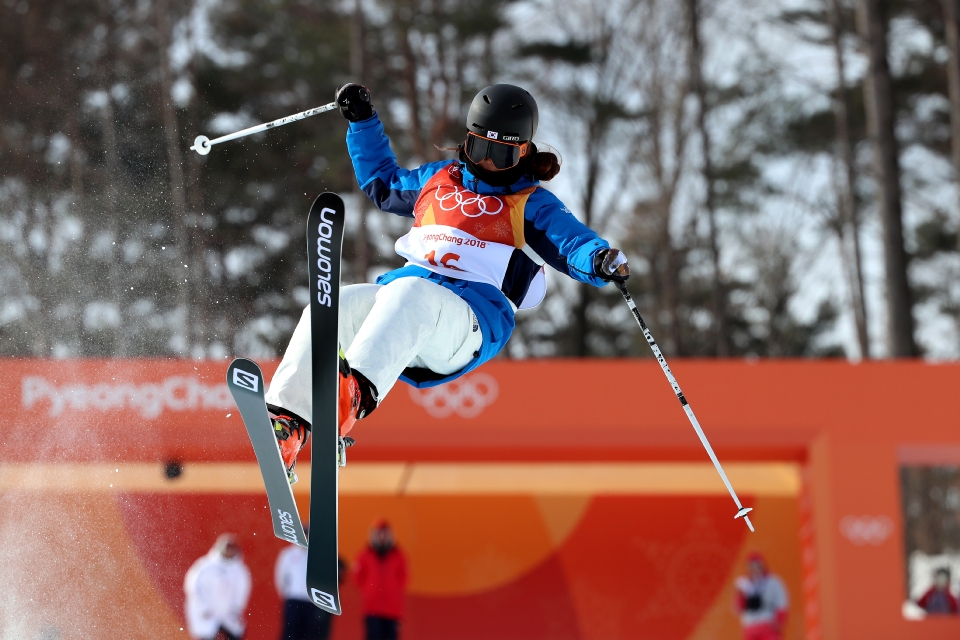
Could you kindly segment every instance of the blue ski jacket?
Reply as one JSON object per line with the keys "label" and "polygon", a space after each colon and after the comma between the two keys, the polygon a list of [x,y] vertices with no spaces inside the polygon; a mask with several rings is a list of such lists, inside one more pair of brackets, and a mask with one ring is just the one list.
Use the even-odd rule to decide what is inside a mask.
{"label": "blue ski jacket", "polygon": [[[512,258],[501,290],[490,284],[446,276],[412,264],[381,275],[376,282],[384,285],[401,277],[418,277],[431,280],[455,293],[469,304],[477,317],[483,337],[482,347],[469,364],[453,374],[443,375],[421,369],[406,369],[399,379],[418,388],[432,387],[462,376],[495,356],[507,342],[515,326],[515,310],[520,304],[540,266],[524,252],[516,250]],[[464,187],[479,195],[509,195],[534,186],[523,211],[523,230],[526,242],[545,263],[576,280],[599,287],[607,283],[594,274],[594,257],[599,251],[609,248],[609,244],[577,219],[555,195],[526,178],[508,187],[490,186],[472,175],[463,163],[459,163]],[[459,161],[447,160],[424,164],[415,169],[404,169],[399,166],[376,112],[369,120],[349,123],[346,141],[359,185],[380,210],[413,219],[415,205],[425,184],[437,173]]]}

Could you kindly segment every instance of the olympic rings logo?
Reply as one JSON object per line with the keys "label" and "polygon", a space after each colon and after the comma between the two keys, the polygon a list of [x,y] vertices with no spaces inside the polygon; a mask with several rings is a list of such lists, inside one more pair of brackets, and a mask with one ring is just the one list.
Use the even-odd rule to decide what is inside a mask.
{"label": "olympic rings logo", "polygon": [[876,546],[881,544],[891,536],[894,530],[894,524],[891,518],[885,515],[877,516],[856,516],[848,515],[841,520],[839,525],[842,535],[855,545],[862,546],[867,544]]}
{"label": "olympic rings logo", "polygon": [[[504,201],[494,196],[482,196],[460,189],[454,185],[439,184],[434,196],[442,210],[449,211],[459,208],[461,213],[466,217],[475,218],[485,215],[497,215],[504,209]],[[497,204],[496,210],[491,210],[492,202]],[[446,193],[441,193],[442,188],[448,190]],[[469,197],[464,197],[464,193],[470,194]],[[453,202],[448,206],[444,203]],[[469,212],[468,207],[472,208]]]}
{"label": "olympic rings logo", "polygon": [[410,388],[410,397],[417,404],[422,406],[431,417],[441,419],[456,414],[464,418],[474,418],[480,415],[484,408],[492,404],[498,396],[498,384],[493,377],[485,373],[475,373],[432,388],[422,389]]}

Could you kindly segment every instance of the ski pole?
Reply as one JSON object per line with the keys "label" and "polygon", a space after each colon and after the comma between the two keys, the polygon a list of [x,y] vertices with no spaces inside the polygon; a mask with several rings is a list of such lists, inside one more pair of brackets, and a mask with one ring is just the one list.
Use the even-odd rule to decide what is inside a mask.
{"label": "ski pole", "polygon": [[196,138],[194,144],[190,149],[201,155],[208,155],[213,145],[243,137],[288,124],[311,116],[338,108],[336,101],[331,103],[278,119],[274,121],[254,126],[210,140],[205,136],[201,135]]}
{"label": "ski pole", "polygon": [[672,387],[689,420],[738,509],[735,519],[743,517],[750,531],[754,533],[754,528],[748,515],[752,508],[744,508],[723,469],[691,408],[683,394],[662,353],[645,323],[624,282],[615,282],[623,297],[638,323],[661,368]]}

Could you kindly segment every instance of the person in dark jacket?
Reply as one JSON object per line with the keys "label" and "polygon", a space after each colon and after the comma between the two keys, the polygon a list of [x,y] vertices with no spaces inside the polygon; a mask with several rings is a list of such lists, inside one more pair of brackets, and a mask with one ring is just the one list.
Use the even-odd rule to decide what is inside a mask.
{"label": "person in dark jacket", "polygon": [[366,640],[397,640],[400,623],[403,616],[404,595],[408,579],[407,566],[405,556],[396,543],[390,525],[384,520],[379,520],[371,527],[369,535],[369,545],[360,553],[353,567],[354,578],[361,592],[362,600],[362,610],[365,620]]}
{"label": "person in dark jacket", "polygon": [[[307,549],[292,543],[279,554],[275,567],[275,585],[284,606],[280,640],[326,640],[330,637],[332,615],[314,605],[308,594],[306,586],[307,562]],[[338,563],[341,585],[345,577],[345,563],[338,557]],[[304,533],[309,537],[309,527],[304,525]]]}

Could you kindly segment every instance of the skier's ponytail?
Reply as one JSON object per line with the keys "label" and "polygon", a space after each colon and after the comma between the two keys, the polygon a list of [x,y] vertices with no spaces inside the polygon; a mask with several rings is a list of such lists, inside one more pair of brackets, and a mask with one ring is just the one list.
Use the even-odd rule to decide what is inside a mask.
{"label": "skier's ponytail", "polygon": [[550,151],[542,151],[536,150],[528,161],[528,165],[529,173],[535,178],[540,181],[547,181],[551,180],[559,173],[561,165],[561,161],[557,154]]}

